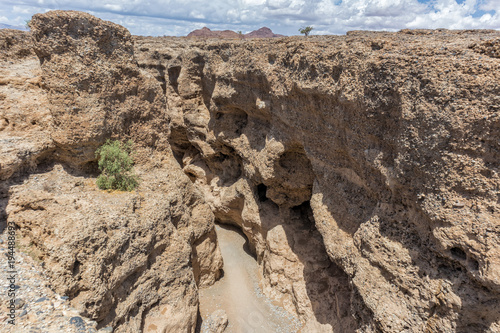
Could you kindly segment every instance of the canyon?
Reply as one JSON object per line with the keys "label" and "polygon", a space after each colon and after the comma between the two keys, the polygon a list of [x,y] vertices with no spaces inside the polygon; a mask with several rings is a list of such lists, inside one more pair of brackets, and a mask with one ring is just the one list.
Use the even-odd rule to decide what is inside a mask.
{"label": "canyon", "polygon": [[[194,332],[200,329],[200,292],[224,279],[225,270],[215,224],[235,226],[248,239],[248,251],[257,261],[261,292],[301,322],[301,332],[500,332],[500,32],[489,30],[403,30],[396,33],[353,31],[344,36],[320,36],[238,40],[132,36],[125,28],[81,12],[55,11],[33,16],[30,33],[0,29],[0,230],[14,222],[19,243],[42,263],[55,291],[67,297],[80,314],[98,322],[98,328],[112,326],[115,332]],[[135,141],[135,170],[142,181],[133,192],[103,191],[96,188],[97,165],[94,151],[109,138]]]}

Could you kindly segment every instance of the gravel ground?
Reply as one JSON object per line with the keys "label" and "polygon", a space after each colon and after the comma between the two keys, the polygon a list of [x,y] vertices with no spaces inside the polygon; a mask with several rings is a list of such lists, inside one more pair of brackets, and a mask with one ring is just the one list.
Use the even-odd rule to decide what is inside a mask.
{"label": "gravel ground", "polygon": [[[15,247],[15,274],[9,273],[11,271],[8,260],[8,241],[6,231],[0,237],[0,284],[1,288],[0,295],[0,332],[27,333],[60,333],[65,332],[72,333],[113,332],[111,327],[98,330],[96,322],[80,316],[77,310],[71,307],[67,297],[59,295],[54,292],[41,264],[28,255],[29,248]],[[9,307],[12,297],[9,296],[11,282],[14,282],[15,295],[14,300],[15,314],[14,325],[8,322],[12,319],[8,316],[11,311]],[[14,275],[14,280],[8,281]]]}

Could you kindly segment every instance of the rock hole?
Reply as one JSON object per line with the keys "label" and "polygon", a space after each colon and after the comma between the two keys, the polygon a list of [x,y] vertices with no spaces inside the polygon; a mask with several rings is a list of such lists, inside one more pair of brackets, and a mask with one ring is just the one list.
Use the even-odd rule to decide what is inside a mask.
{"label": "rock hole", "polygon": [[169,141],[171,145],[173,154],[175,158],[181,167],[182,168],[184,167],[183,160],[184,155],[187,151],[192,149],[196,149],[191,143],[188,138],[188,133],[186,128],[178,126],[172,126]]}
{"label": "rock hole", "polygon": [[73,275],[78,275],[80,272],[81,263],[77,260],[75,260],[73,267],[73,271],[72,269]]}
{"label": "rock hole", "polygon": [[479,269],[479,264],[477,260],[470,258],[472,259],[469,259],[468,265],[470,270],[474,271],[478,271]]}
{"label": "rock hole", "polygon": [[266,197],[267,190],[267,186],[263,184],[259,184],[257,187],[257,192],[258,198],[260,202],[264,202],[268,200],[267,195]]}
{"label": "rock hole", "polygon": [[297,206],[295,206],[291,208],[292,214],[296,216],[305,226],[309,227],[310,230],[316,230],[316,226],[315,228],[313,213],[310,205],[310,201],[305,201],[305,202]]}
{"label": "rock hole", "polygon": [[457,247],[454,247],[450,249],[451,254],[453,257],[454,258],[460,260],[466,260],[467,258],[467,256],[465,252],[461,249]]}
{"label": "rock hole", "polygon": [[374,51],[383,49],[383,46],[384,48],[383,42],[379,41],[372,41],[371,46],[372,50],[374,50]]}
{"label": "rock hole", "polygon": [[160,59],[160,55],[158,51],[156,49],[151,56],[153,59],[158,60]]}
{"label": "rock hole", "polygon": [[242,133],[248,123],[248,114],[243,110],[239,108],[233,107],[229,107],[222,112],[219,112],[214,115],[212,119],[215,120],[214,126],[214,130],[217,135],[221,134],[229,139],[239,137]]}
{"label": "rock hole", "polygon": [[492,170],[488,169],[485,169],[479,172],[484,176],[488,178],[493,178],[494,174],[493,174]]}
{"label": "rock hole", "polygon": [[192,183],[196,183],[195,182],[197,178],[196,175],[195,175],[192,173],[188,171],[185,171],[185,173],[188,177]]}
{"label": "rock hole", "polygon": [[97,177],[100,173],[100,172],[97,161],[90,161],[81,166],[81,170],[86,174]]}

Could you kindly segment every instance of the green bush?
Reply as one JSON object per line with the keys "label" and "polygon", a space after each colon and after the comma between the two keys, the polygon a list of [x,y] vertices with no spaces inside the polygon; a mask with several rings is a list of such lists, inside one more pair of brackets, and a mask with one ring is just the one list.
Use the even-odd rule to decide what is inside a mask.
{"label": "green bush", "polygon": [[108,139],[104,145],[97,149],[95,153],[98,158],[98,166],[102,173],[97,179],[97,186],[101,189],[107,190],[112,189],[127,191],[131,191],[137,187],[138,183],[138,177],[134,174],[132,169],[133,165],[132,154],[133,156],[133,142],[129,140],[125,143],[121,143],[119,140],[112,141]]}

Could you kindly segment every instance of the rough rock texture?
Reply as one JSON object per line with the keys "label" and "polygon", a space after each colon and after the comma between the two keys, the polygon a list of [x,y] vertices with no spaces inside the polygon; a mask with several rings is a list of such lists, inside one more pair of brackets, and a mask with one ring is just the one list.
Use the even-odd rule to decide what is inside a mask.
{"label": "rough rock texture", "polygon": [[12,30],[0,30],[0,140],[1,144],[0,151],[2,158],[0,165],[0,180],[5,180],[16,174],[20,174],[27,171],[41,161],[53,148],[53,144],[47,136],[47,131],[51,125],[51,120],[46,91],[42,89],[41,74],[38,59],[34,54],[28,33]]}
{"label": "rough rock texture", "polygon": [[[164,93],[156,80],[134,63],[131,37],[126,29],[83,13],[55,11],[34,16],[31,22],[33,42],[29,33],[0,31],[1,91],[2,101],[0,134],[1,198],[0,215],[3,230],[5,221],[15,223],[20,250],[27,249],[38,260],[43,261],[52,286],[59,294],[69,296],[71,305],[79,310],[82,315],[97,321],[99,327],[113,326],[115,332],[194,332],[198,313],[198,287],[212,283],[220,276],[222,261],[214,230],[214,214],[176,162],[167,141],[169,133]],[[136,145],[136,170],[140,177],[140,184],[136,191],[129,193],[100,191],[95,184],[96,163],[93,151],[109,137],[134,140]]]}
{"label": "rough rock texture", "polygon": [[207,320],[203,322],[203,324],[201,328],[201,333],[223,333],[225,330],[228,324],[228,319],[226,314],[224,310],[215,310],[210,316]]}
{"label": "rough rock texture", "polygon": [[[0,293],[0,331],[16,333],[31,332],[58,333],[79,333],[83,330],[88,333],[111,333],[112,327],[103,328],[97,331],[97,322],[81,316],[76,308],[71,307],[67,296],[60,295],[51,290],[52,283],[45,273],[42,261],[36,259],[34,254],[30,251],[33,247],[18,245],[19,250],[15,252],[16,283],[18,287],[15,303],[17,309],[15,319],[15,325],[9,324],[10,316],[10,299],[8,291]],[[0,234],[0,254],[2,259],[6,257],[8,251],[8,233]],[[0,286],[6,286],[10,285],[11,274],[0,274]],[[0,260],[0,269],[4,272],[13,271],[7,260]]]}
{"label": "rough rock texture", "polygon": [[[73,306],[80,310],[83,315],[95,320],[101,325],[117,327],[116,331],[128,332],[165,330],[191,332],[196,324],[198,298],[191,263],[192,244],[208,238],[213,233],[213,216],[208,206],[201,201],[201,196],[194,191],[188,178],[183,176],[174,159],[159,159],[160,167],[138,168],[138,173],[143,183],[136,193],[110,193],[96,189],[94,179],[74,175],[60,165],[55,165],[49,172],[43,172],[12,188],[7,211],[10,221],[15,223],[19,228],[20,243],[31,246],[45,263],[57,293],[69,296]],[[221,265],[220,255],[216,250],[203,256],[203,261],[217,269],[203,277],[204,281],[214,280],[216,274]]]}
{"label": "rough rock texture", "polygon": [[94,150],[110,137],[129,138],[140,144],[160,150],[168,147],[166,140],[168,132],[167,119],[165,112],[165,96],[157,82],[140,71],[134,59],[134,51],[130,33],[124,28],[111,22],[102,21],[88,14],[70,11],[54,11],[49,14],[38,14],[33,16],[30,24],[33,34],[35,51],[40,60],[42,71],[43,84],[48,94],[51,114],[53,118],[54,130],[51,134],[53,140],[57,147],[56,155],[61,161],[80,167],[95,160]]}
{"label": "rough rock texture", "polygon": [[470,46],[470,48],[475,50],[477,52],[496,58],[500,58],[500,37],[495,37],[497,38],[493,38],[482,41],[478,43],[476,43]]}
{"label": "rough rock texture", "polygon": [[38,163],[42,162],[54,149],[54,145],[47,134],[52,125],[50,112],[48,106],[47,92],[42,88],[41,79],[41,72],[38,60],[33,51],[30,35],[19,30],[0,30],[0,232],[4,230],[6,217],[5,210],[8,200],[9,178],[21,175],[34,169]]}
{"label": "rough rock texture", "polygon": [[165,87],[172,128],[170,142],[179,161],[196,186],[202,189],[218,221],[239,225],[248,237],[262,267],[267,292],[279,296],[316,331],[451,332],[495,332],[500,330],[500,260],[499,148],[500,63],[494,52],[500,33],[493,31],[406,30],[399,33],[352,32],[345,36],[299,38],[259,41],[185,41],[178,39],[136,37],[138,63],[152,72]]}
{"label": "rough rock texture", "polygon": [[[32,18],[34,49],[42,65],[37,68],[24,33],[0,32],[2,70],[0,136],[1,215],[19,226],[18,236],[43,260],[58,292],[71,295],[71,304],[103,326],[113,325],[118,332],[193,331],[196,325],[197,285],[213,283],[222,265],[213,228],[213,219],[241,227],[262,268],[263,290],[300,316],[308,332],[500,332],[500,182],[498,169],[500,138],[500,64],[498,56],[498,31],[405,30],[398,33],[352,32],[345,36],[229,41],[133,37],[124,28],[83,13],[54,11]],[[143,180],[135,193],[101,192],[94,186],[95,150],[107,137],[130,138],[137,142],[137,170]],[[15,101],[27,93],[39,100]]]}

